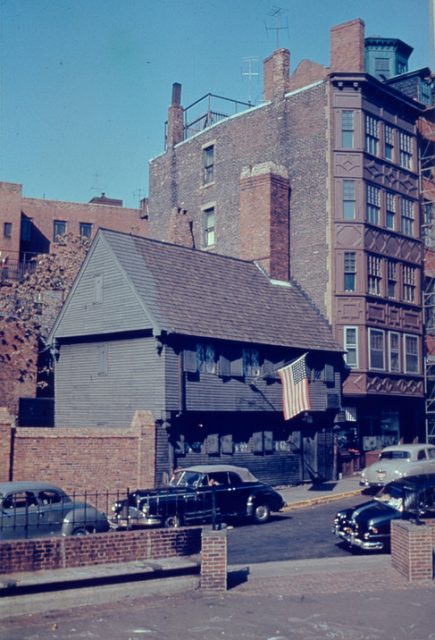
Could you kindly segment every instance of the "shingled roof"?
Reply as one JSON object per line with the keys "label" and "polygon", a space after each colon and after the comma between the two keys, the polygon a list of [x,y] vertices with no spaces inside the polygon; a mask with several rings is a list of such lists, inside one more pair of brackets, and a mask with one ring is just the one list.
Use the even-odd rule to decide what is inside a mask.
{"label": "shingled roof", "polygon": [[99,233],[109,246],[155,323],[154,330],[186,335],[313,350],[342,351],[334,339],[330,326],[317,309],[293,282],[276,284],[255,263],[112,231],[100,229]]}

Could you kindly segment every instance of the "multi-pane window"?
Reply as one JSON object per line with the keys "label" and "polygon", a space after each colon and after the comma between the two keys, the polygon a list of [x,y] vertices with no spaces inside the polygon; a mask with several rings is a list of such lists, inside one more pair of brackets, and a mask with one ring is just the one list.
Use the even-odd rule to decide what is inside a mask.
{"label": "multi-pane window", "polygon": [[401,232],[406,235],[412,237],[414,236],[414,220],[415,218],[414,205],[413,201],[402,197],[401,200]]}
{"label": "multi-pane window", "polygon": [[354,220],[356,212],[355,187],[355,180],[343,180],[343,220]]}
{"label": "multi-pane window", "polygon": [[92,223],[87,223],[81,222],[80,225],[80,238],[83,239],[90,239],[92,234]]}
{"label": "multi-pane window", "polygon": [[216,361],[215,350],[213,345],[208,343],[197,343],[196,348],[196,352],[197,370],[201,372],[212,373],[216,373]]}
{"label": "multi-pane window", "polygon": [[395,195],[391,192],[386,192],[386,227],[389,229],[394,230],[395,228],[396,200]]}
{"label": "multi-pane window", "polygon": [[202,152],[203,176],[203,184],[207,184],[214,181],[214,145],[210,145],[202,149],[204,150]]}
{"label": "multi-pane window", "polygon": [[397,263],[391,260],[387,260],[387,296],[390,298],[396,298],[397,294]]}
{"label": "multi-pane window", "polygon": [[243,370],[245,376],[255,377],[259,376],[261,372],[260,359],[259,351],[256,349],[249,349],[247,348],[242,350],[243,360]]}
{"label": "multi-pane window", "polygon": [[383,330],[373,329],[369,329],[369,368],[373,370],[385,370],[385,334]]}
{"label": "multi-pane window", "polygon": [[380,217],[380,196],[381,192],[379,188],[369,184],[367,185],[366,198],[367,201],[366,206],[367,222],[378,225]]}
{"label": "multi-pane window", "polygon": [[12,236],[12,223],[10,222],[4,222],[3,227],[3,237],[6,238],[11,238]]}
{"label": "multi-pane window", "polygon": [[376,77],[380,77],[383,79],[388,79],[390,76],[390,59],[382,57],[375,57],[375,73]]}
{"label": "multi-pane window", "polygon": [[345,353],[344,357],[347,364],[351,368],[358,368],[358,327],[348,326],[344,327],[344,331],[343,340]]}
{"label": "multi-pane window", "polygon": [[60,239],[66,234],[67,230],[67,225],[66,221],[57,220],[53,220],[53,241],[58,243]]}
{"label": "multi-pane window", "polygon": [[215,242],[215,207],[209,207],[203,211],[203,243],[204,247],[209,247],[214,246]]}
{"label": "multi-pane window", "polygon": [[389,344],[389,370],[392,372],[400,372],[400,335],[395,332],[391,332],[388,334]]}
{"label": "multi-pane window", "polygon": [[405,334],[404,339],[404,355],[405,373],[419,373],[419,363],[418,344],[418,340],[417,336],[414,336]]}
{"label": "multi-pane window", "polygon": [[370,115],[366,115],[366,151],[371,154],[377,156],[379,148],[379,129],[380,127],[379,120]]}
{"label": "multi-pane window", "polygon": [[354,148],[354,111],[344,110],[341,115],[342,134],[341,147],[350,149]]}
{"label": "multi-pane window", "polygon": [[385,159],[393,161],[394,157],[394,128],[389,125],[385,125],[384,133],[385,139],[384,144],[385,148],[384,151],[385,155]]}
{"label": "multi-pane window", "polygon": [[355,252],[344,252],[344,291],[355,291],[356,285],[356,256]]}
{"label": "multi-pane window", "polygon": [[403,265],[402,275],[403,289],[403,300],[406,302],[415,302],[416,294],[416,269],[409,266]]}
{"label": "multi-pane window", "polygon": [[400,132],[399,139],[399,160],[400,166],[407,169],[413,169],[412,156],[412,138],[410,135]]}
{"label": "multi-pane window", "polygon": [[368,293],[375,295],[381,295],[382,270],[382,262],[381,258],[369,254],[368,259]]}

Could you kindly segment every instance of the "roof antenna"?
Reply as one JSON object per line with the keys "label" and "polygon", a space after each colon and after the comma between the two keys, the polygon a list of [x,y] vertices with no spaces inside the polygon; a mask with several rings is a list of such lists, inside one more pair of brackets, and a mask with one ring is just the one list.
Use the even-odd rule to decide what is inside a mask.
{"label": "roof antenna", "polygon": [[258,70],[258,57],[254,56],[243,57],[243,63],[242,76],[248,77],[249,87],[249,92],[248,101],[250,105],[255,104],[257,101],[252,99],[252,82],[253,78],[259,76]]}
{"label": "roof antenna", "polygon": [[272,19],[274,23],[274,26],[268,26],[266,22],[265,25],[266,31],[275,31],[276,37],[276,48],[279,48],[279,32],[283,30],[287,31],[287,35],[289,34],[288,27],[288,17],[283,14],[287,13],[283,8],[279,7],[273,6],[268,14]]}

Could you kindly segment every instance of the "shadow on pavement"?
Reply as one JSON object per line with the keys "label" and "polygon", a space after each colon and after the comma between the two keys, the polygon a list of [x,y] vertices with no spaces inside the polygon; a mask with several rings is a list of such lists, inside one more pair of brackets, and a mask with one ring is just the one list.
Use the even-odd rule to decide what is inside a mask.
{"label": "shadow on pavement", "polygon": [[244,568],[228,572],[227,579],[227,585],[228,591],[248,581],[248,577],[250,572],[249,567]]}

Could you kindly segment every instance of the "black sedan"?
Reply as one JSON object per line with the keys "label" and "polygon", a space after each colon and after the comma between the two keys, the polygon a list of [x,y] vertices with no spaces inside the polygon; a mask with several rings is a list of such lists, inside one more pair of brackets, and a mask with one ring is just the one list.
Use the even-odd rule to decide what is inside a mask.
{"label": "black sedan", "polygon": [[390,533],[392,519],[413,519],[417,521],[422,517],[427,518],[435,518],[435,474],[426,474],[407,477],[391,482],[381,489],[374,499],[351,508],[340,511],[335,516],[333,532],[351,548],[357,548],[368,551],[381,550],[388,550],[390,546]]}
{"label": "black sedan", "polygon": [[209,523],[218,524],[231,519],[248,519],[259,524],[267,522],[272,512],[280,511],[285,505],[282,496],[271,487],[259,481],[248,469],[229,465],[215,464],[217,465],[199,465],[181,469],[175,472],[167,487],[147,490],[138,490],[130,494],[127,499],[115,503],[112,508],[113,514],[111,521],[113,527],[161,526],[174,527],[196,523]]}

